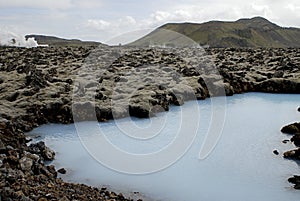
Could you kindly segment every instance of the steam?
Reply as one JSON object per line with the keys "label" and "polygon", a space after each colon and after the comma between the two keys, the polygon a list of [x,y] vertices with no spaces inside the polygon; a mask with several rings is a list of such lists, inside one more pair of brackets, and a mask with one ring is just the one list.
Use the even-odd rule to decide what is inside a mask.
{"label": "steam", "polygon": [[27,40],[24,38],[26,37],[19,34],[14,33],[10,31],[2,30],[0,30],[0,46],[6,46],[23,47],[31,48],[33,47],[37,47],[38,45],[37,41],[33,38],[28,38]]}

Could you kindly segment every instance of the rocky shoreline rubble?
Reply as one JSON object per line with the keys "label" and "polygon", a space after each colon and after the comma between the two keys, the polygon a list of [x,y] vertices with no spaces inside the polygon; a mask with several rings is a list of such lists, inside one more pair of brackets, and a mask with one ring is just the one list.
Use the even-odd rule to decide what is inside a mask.
{"label": "rocky shoreline rubble", "polygon": [[[292,135],[292,137],[290,141],[298,148],[294,150],[288,151],[283,154],[284,158],[290,159],[292,160],[299,161],[300,159],[300,122],[295,122],[297,123],[290,124],[286,126],[284,126],[281,130],[281,132],[287,134]],[[293,184],[294,184],[294,188],[300,190],[300,176],[295,175],[287,180],[289,181],[289,182]],[[298,107],[298,112],[300,112],[299,109]]]}
{"label": "rocky shoreline rubble", "polygon": [[53,160],[54,152],[49,149],[42,143],[28,146],[29,141],[24,134],[37,126],[51,122],[67,124],[75,121],[90,120],[106,121],[115,118],[122,118],[130,115],[143,118],[151,116],[158,112],[168,111],[170,105],[182,105],[186,101],[196,99],[201,100],[209,97],[226,95],[230,96],[234,94],[248,92],[289,93],[300,93],[300,49],[237,49],[233,48],[221,49],[207,49],[187,48],[179,49],[99,48],[80,47],[56,48],[18,48],[0,47],[0,154],[0,194],[2,200],[126,200],[122,194],[118,195],[105,189],[92,188],[86,185],[67,183],[59,179],[55,167],[46,165],[45,161]]}

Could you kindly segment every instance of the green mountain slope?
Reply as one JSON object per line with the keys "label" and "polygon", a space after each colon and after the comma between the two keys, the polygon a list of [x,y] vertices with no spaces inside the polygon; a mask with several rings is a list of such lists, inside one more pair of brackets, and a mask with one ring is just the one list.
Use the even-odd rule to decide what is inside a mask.
{"label": "green mountain slope", "polygon": [[189,38],[197,43],[201,45],[208,45],[212,47],[300,47],[300,29],[296,28],[283,28],[261,17],[256,17],[249,19],[243,19],[233,22],[212,21],[200,24],[192,23],[172,23],[166,24],[155,30],[146,36],[131,44],[134,45],[138,45],[165,44],[173,46],[193,43],[186,38]]}

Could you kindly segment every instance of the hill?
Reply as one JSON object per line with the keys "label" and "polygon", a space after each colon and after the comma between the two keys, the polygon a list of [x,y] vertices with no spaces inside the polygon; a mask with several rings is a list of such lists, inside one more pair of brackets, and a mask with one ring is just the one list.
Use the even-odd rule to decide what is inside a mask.
{"label": "hill", "polygon": [[281,27],[261,17],[255,17],[250,19],[242,19],[232,22],[216,21],[212,21],[200,24],[194,23],[170,23],[163,25],[146,36],[132,43],[131,45],[137,45],[166,44],[172,46],[188,44],[192,44],[194,41],[201,45],[207,45],[211,47],[278,47],[300,47],[300,28],[289,28]]}
{"label": "hill", "polygon": [[53,47],[68,46],[95,46],[104,45],[100,43],[92,41],[83,41],[76,39],[65,39],[53,36],[38,35],[32,34],[31,35],[27,35],[25,36],[26,40],[29,38],[35,38],[39,45],[48,45]]}

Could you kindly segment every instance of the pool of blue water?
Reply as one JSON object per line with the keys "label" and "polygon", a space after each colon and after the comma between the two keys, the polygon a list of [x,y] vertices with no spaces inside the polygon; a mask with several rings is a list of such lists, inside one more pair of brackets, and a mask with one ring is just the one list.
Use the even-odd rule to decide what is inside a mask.
{"label": "pool of blue water", "polygon": [[[300,113],[296,111],[300,104],[300,95],[251,93],[227,97],[220,113],[214,113],[218,103],[209,99],[202,101],[191,101],[180,107],[171,107],[170,112],[162,113],[150,119],[127,118],[104,123],[92,122],[84,122],[68,125],[49,124],[41,126],[28,133],[29,136],[36,136],[35,141],[44,140],[48,146],[56,151],[56,159],[53,163],[59,168],[63,167],[67,169],[67,175],[59,175],[68,181],[81,182],[95,186],[109,185],[121,191],[136,192],[142,192],[146,197],[150,197],[155,200],[192,201],[290,201],[299,200],[300,192],[293,190],[287,179],[294,174],[300,174],[300,168],[296,162],[282,158],[282,152],[295,148],[291,143],[285,144],[281,142],[290,137],[279,132],[282,126],[295,121],[300,121]],[[198,157],[205,141],[210,148],[204,157]],[[275,149],[281,153],[278,157],[272,153]],[[173,143],[177,144],[174,149],[167,150]],[[108,142],[106,147],[101,140]],[[209,145],[209,139],[215,141]],[[118,156],[117,151],[124,153]],[[111,144],[114,149],[107,148]]]}

